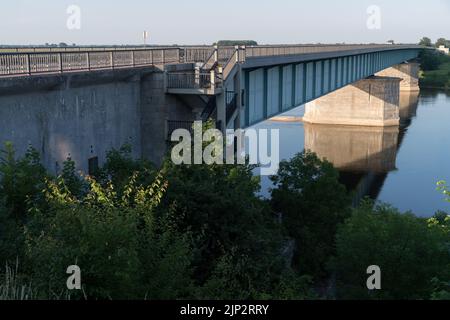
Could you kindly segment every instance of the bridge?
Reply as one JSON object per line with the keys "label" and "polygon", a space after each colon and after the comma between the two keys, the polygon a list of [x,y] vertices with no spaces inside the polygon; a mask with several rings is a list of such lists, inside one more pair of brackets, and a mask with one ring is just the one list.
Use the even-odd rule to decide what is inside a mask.
{"label": "bridge", "polygon": [[[194,120],[214,119],[219,129],[248,127],[302,105],[306,104],[305,122],[321,124],[343,124],[377,126],[396,126],[399,122],[399,92],[403,90],[418,91],[418,67],[414,60],[424,48],[416,45],[282,45],[278,46],[221,47],[212,46],[127,48],[95,48],[11,49],[0,51],[0,116],[3,120],[0,134],[3,140],[17,141],[16,145],[27,143],[39,146],[48,166],[57,163],[55,172],[68,154],[82,162],[97,157],[107,149],[128,141],[136,146],[136,155],[146,157],[156,162],[165,154],[167,137],[177,128],[188,128]],[[83,153],[76,150],[80,144],[85,145]],[[18,112],[28,112],[27,117],[13,114]],[[23,132],[18,133],[14,126],[25,128]],[[63,110],[68,111],[69,117],[62,114]],[[356,101],[360,107],[353,107]]]}

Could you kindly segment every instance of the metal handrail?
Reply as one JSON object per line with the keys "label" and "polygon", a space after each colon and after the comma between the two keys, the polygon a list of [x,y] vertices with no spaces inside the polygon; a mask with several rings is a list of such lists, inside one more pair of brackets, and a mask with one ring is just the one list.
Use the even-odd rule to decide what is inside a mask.
{"label": "metal handrail", "polygon": [[207,89],[213,86],[211,75],[211,73],[167,73],[167,89]]}
{"label": "metal handrail", "polygon": [[346,51],[364,49],[382,49],[391,50],[406,48],[422,48],[421,46],[411,45],[400,45],[372,44],[370,45],[292,45],[270,46],[255,46],[245,47],[245,57],[247,58],[251,57],[270,56],[290,55],[305,54],[328,52]]}
{"label": "metal handrail", "polygon": [[193,127],[194,121],[173,120],[167,120],[167,140],[170,141],[172,136],[173,132],[179,129],[184,129],[192,133],[193,133]]}
{"label": "metal handrail", "polygon": [[52,53],[46,52],[22,53],[0,53],[0,77],[53,73],[59,73],[79,71],[87,71],[105,69],[114,69],[118,68],[146,66],[180,62],[180,48],[171,48],[169,49],[157,49],[113,51],[97,51],[75,52],[56,52]]}
{"label": "metal handrail", "polygon": [[192,62],[203,62],[203,72],[212,60],[214,60],[209,72],[216,63],[220,63],[230,56],[223,70],[222,80],[225,81],[237,63],[242,63],[249,58],[267,56],[294,55],[307,54],[323,52],[332,52],[369,49],[387,50],[410,49],[419,49],[424,47],[416,45],[379,45],[375,44],[367,45],[340,45],[282,45],[238,47],[240,48],[222,47],[216,48],[199,46],[195,47],[174,47],[140,48],[133,50],[122,48],[102,48],[76,48],[66,48],[67,51],[57,52],[50,51],[44,52],[0,52],[0,77],[19,76],[27,76],[35,74],[54,73],[135,67],[173,63]]}
{"label": "metal handrail", "polygon": [[200,70],[209,71],[214,66],[217,61],[216,62],[217,52],[217,48],[214,48],[214,49],[209,57],[208,57],[200,68]]}

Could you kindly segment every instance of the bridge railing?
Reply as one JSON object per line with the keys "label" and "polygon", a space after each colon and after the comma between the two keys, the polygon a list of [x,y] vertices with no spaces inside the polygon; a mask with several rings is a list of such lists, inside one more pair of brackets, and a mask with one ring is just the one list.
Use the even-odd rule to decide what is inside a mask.
{"label": "bridge railing", "polygon": [[271,46],[256,46],[244,47],[246,59],[252,57],[269,56],[292,55],[299,54],[307,54],[327,52],[334,52],[355,50],[364,49],[400,49],[403,47],[411,48],[411,45],[402,45],[380,44],[371,44],[367,45],[293,45]]}
{"label": "bridge railing", "polygon": [[167,120],[167,140],[170,141],[172,136],[173,132],[179,129],[184,129],[192,133],[193,133],[193,127],[194,123],[193,121],[173,120]]}
{"label": "bridge railing", "polygon": [[167,73],[167,89],[204,89],[213,88],[215,85],[214,79],[212,78],[211,73]]}
{"label": "bridge railing", "polygon": [[157,65],[180,62],[180,48],[169,48],[166,49],[128,50],[116,51],[98,51],[76,52],[14,53],[0,53],[0,76],[9,76],[28,75],[59,72],[60,73],[66,72],[107,69],[153,65]]}
{"label": "bridge railing", "polygon": [[214,51],[214,47],[185,47],[183,51],[184,59],[182,60],[186,63],[202,62],[206,62],[211,55],[212,55]]}

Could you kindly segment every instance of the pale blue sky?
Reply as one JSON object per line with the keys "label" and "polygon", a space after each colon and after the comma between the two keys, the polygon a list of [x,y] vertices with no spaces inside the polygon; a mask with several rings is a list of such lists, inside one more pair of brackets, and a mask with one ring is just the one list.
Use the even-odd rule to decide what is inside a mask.
{"label": "pale blue sky", "polygon": [[[450,0],[339,0],[316,0],[312,1],[288,0],[226,0],[222,2],[209,0],[14,0],[2,0],[0,7],[0,44],[35,44],[64,42],[82,44],[142,44],[142,30],[148,30],[151,36],[150,43],[159,44],[209,44],[220,39],[253,39],[261,43],[330,43],[343,42],[352,43],[385,42],[391,39],[401,42],[416,42],[425,35],[435,39],[439,37],[450,37]],[[66,28],[67,15],[66,10],[70,4],[79,5],[82,11],[81,30],[71,31]],[[366,25],[368,17],[366,10],[371,5],[378,5],[381,9],[381,30],[369,30]]]}

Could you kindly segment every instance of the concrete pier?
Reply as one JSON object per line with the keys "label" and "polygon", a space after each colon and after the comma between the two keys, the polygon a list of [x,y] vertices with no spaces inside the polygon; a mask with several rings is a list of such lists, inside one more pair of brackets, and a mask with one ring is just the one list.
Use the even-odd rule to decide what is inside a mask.
{"label": "concrete pier", "polygon": [[398,126],[400,122],[399,113],[399,87],[401,79],[389,77],[371,77],[356,82],[306,104],[306,111],[303,120],[308,123],[344,125],[371,126]]}
{"label": "concrete pier", "polygon": [[399,64],[381,71],[376,74],[376,76],[385,77],[394,77],[402,79],[400,83],[400,91],[405,92],[416,92],[420,91],[419,84],[419,76],[420,64],[415,62],[409,62],[405,63]]}

